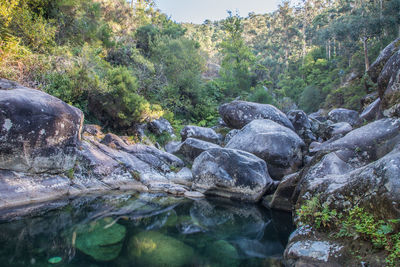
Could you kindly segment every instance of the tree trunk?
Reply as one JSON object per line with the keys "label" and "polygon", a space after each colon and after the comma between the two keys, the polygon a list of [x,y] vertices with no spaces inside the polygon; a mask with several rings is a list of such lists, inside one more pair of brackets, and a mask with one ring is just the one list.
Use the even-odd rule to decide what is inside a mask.
{"label": "tree trunk", "polygon": [[363,37],[362,42],[363,40],[364,52],[365,67],[365,71],[366,71],[369,69],[370,63],[369,65],[368,52],[367,42],[368,38],[367,37]]}

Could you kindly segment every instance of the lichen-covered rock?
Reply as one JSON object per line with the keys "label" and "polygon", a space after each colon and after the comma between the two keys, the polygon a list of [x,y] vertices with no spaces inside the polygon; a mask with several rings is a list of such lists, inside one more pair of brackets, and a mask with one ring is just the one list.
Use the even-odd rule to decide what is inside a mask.
{"label": "lichen-covered rock", "polygon": [[305,145],[302,139],[294,132],[288,128],[281,125],[270,120],[254,120],[247,125],[238,133],[234,136],[226,146],[226,148],[236,149],[246,151],[255,155],[264,160],[267,164],[269,173],[273,179],[280,179],[285,175],[295,172],[302,163],[302,150]]}
{"label": "lichen-covered rock", "polygon": [[170,181],[175,183],[184,185],[191,186],[193,182],[193,176],[192,172],[189,168],[185,167],[178,172],[175,176],[174,174]]}
{"label": "lichen-covered rock", "polygon": [[177,153],[178,149],[179,150],[181,142],[177,141],[172,141],[168,142],[165,146],[165,151],[168,153],[173,154]]}
{"label": "lichen-covered rock", "polygon": [[170,135],[174,135],[174,131],[169,121],[164,118],[161,118],[154,120],[149,123],[148,124],[148,129],[155,134],[160,135],[164,133],[166,133]]}
{"label": "lichen-covered rock", "polygon": [[308,118],[311,119],[317,120],[321,122],[323,122],[327,120],[329,118],[326,116],[327,112],[323,109],[321,109],[316,112],[314,112],[308,115]]}
{"label": "lichen-covered rock", "polygon": [[[5,169],[24,172],[35,173],[62,173],[74,167],[76,156],[76,148],[79,143],[83,119],[83,114],[80,110],[69,105],[56,98],[38,90],[20,87],[16,85],[19,88],[8,90],[0,90],[0,169]],[[6,88],[7,81],[2,79],[2,88]]]}
{"label": "lichen-covered rock", "polygon": [[339,136],[343,136],[353,130],[353,128],[349,123],[345,122],[340,122],[329,125],[326,129],[325,134],[325,136],[328,140],[329,139],[333,137]]}
{"label": "lichen-covered rock", "polygon": [[356,129],[350,132],[343,137],[332,142],[327,142],[322,144],[311,150],[311,152],[347,150],[356,152],[366,160],[370,162],[379,158],[390,152],[400,139],[400,119],[387,118],[372,122],[362,127]]}
{"label": "lichen-covered rock", "polygon": [[143,231],[131,238],[128,245],[128,249],[130,257],[135,265],[143,266],[166,267],[164,266],[175,267],[190,266],[192,262],[192,258],[194,254],[193,249],[182,242],[169,236],[153,231]]}
{"label": "lichen-covered rock", "polygon": [[311,130],[311,124],[305,112],[301,110],[292,110],[287,113],[288,120],[289,119],[290,120],[294,127],[295,128],[295,132],[308,144],[314,141],[316,141],[316,137],[314,135]]}
{"label": "lichen-covered rock", "polygon": [[400,185],[399,181],[400,165],[400,148],[398,145],[394,150],[382,158],[363,167],[351,171],[343,172],[343,167],[337,165],[337,173],[326,173],[310,174],[307,184],[302,186],[302,192],[300,193],[297,205],[300,206],[308,195],[318,196],[321,203],[326,202],[330,204],[332,208],[340,209],[352,207],[353,203],[357,203],[360,207],[364,208],[378,218],[391,219],[400,217]]}
{"label": "lichen-covered rock", "polygon": [[202,127],[189,125],[190,126],[186,126],[181,130],[180,134],[182,138],[182,141],[184,141],[188,138],[194,138],[200,140],[217,144],[221,143],[223,137],[215,132],[213,129],[209,128]]}
{"label": "lichen-covered rock", "polygon": [[400,49],[400,38],[398,38],[395,40],[383,49],[380,53],[378,57],[371,65],[367,72],[370,77],[371,77],[372,81],[376,83],[381,72],[387,62],[393,55],[395,53]]}
{"label": "lichen-covered rock", "polygon": [[399,50],[388,60],[379,76],[378,81],[378,89],[379,95],[382,101],[381,104],[383,110],[388,109],[394,105],[400,103],[400,50]]}
{"label": "lichen-covered rock", "polygon": [[208,142],[200,140],[193,138],[188,138],[183,142],[181,143],[180,148],[176,153],[176,154],[180,154],[184,156],[189,162],[191,162],[203,152],[208,150],[212,148],[219,148],[220,146],[213,143]]}
{"label": "lichen-covered rock", "polygon": [[193,188],[207,195],[214,195],[248,201],[258,201],[264,193],[269,187],[273,186],[273,182],[268,173],[267,166],[263,160],[247,152],[232,149],[220,148],[214,148],[200,154],[195,160],[192,169],[194,179]]}
{"label": "lichen-covered rock", "polygon": [[219,112],[222,118],[229,127],[233,128],[240,129],[252,121],[258,119],[268,119],[273,121],[290,129],[294,130],[294,127],[285,114],[275,107],[271,105],[267,104],[260,104],[251,102],[241,101],[234,101],[229,103],[221,105],[219,108]]}
{"label": "lichen-covered rock", "polygon": [[230,131],[226,134],[224,142],[225,145],[228,144],[231,139],[239,132],[241,131],[237,129],[234,129]]}
{"label": "lichen-covered rock", "polygon": [[76,234],[76,248],[82,252],[90,256],[98,261],[110,261],[116,258],[119,254],[122,248],[123,239],[125,238],[126,228],[118,223],[113,223],[113,218],[105,218],[83,225],[77,227]]}
{"label": "lichen-covered rock", "polygon": [[377,99],[367,106],[363,111],[360,116],[360,118],[362,121],[366,121],[368,122],[372,121],[376,119],[380,116],[380,109],[379,109],[381,101],[380,98],[377,98]]}
{"label": "lichen-covered rock", "polygon": [[343,108],[332,109],[328,114],[328,119],[334,122],[334,123],[341,122],[346,122],[350,124],[352,126],[357,126],[360,122],[359,114],[357,111],[345,109]]}

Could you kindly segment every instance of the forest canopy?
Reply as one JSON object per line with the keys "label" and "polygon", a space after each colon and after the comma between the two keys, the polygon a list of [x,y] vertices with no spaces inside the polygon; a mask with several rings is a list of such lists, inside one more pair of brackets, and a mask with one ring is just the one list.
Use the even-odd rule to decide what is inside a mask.
{"label": "forest canopy", "polygon": [[360,109],[360,98],[374,90],[375,86],[364,73],[381,49],[400,35],[400,0],[303,0],[296,5],[284,0],[275,12],[267,14],[249,14],[244,18],[231,12],[221,21],[205,21],[202,25],[177,23],[157,9],[154,1],[92,0],[0,0],[0,77],[18,81],[26,85],[39,88],[83,110],[87,122],[96,123],[119,132],[133,132],[138,124],[163,116],[169,119],[175,125],[194,123],[201,126],[212,125],[218,118],[217,109],[219,104],[237,98],[263,103],[274,103],[284,111],[298,107],[308,112],[323,108],[341,107]]}

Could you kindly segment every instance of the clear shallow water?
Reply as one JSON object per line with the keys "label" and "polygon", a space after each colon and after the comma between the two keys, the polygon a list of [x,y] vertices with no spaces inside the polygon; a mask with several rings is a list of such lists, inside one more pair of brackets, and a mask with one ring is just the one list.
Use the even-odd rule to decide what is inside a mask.
{"label": "clear shallow water", "polygon": [[[278,266],[292,228],[290,214],[270,211],[258,205],[246,204],[217,199],[188,200],[157,194],[91,196],[72,200],[62,207],[43,213],[10,221],[0,219],[0,266],[147,266]],[[50,264],[49,260],[59,263]]]}

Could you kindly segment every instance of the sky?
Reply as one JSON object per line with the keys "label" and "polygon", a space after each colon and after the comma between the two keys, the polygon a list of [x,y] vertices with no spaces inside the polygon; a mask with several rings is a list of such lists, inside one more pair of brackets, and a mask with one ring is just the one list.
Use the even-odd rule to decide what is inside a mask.
{"label": "sky", "polygon": [[202,23],[207,19],[213,21],[222,19],[227,17],[227,10],[231,10],[234,14],[237,11],[240,16],[245,17],[251,12],[255,12],[257,14],[262,14],[274,11],[282,0],[155,0],[157,7],[164,13],[172,17],[170,18],[177,22],[190,22],[198,24]]}

